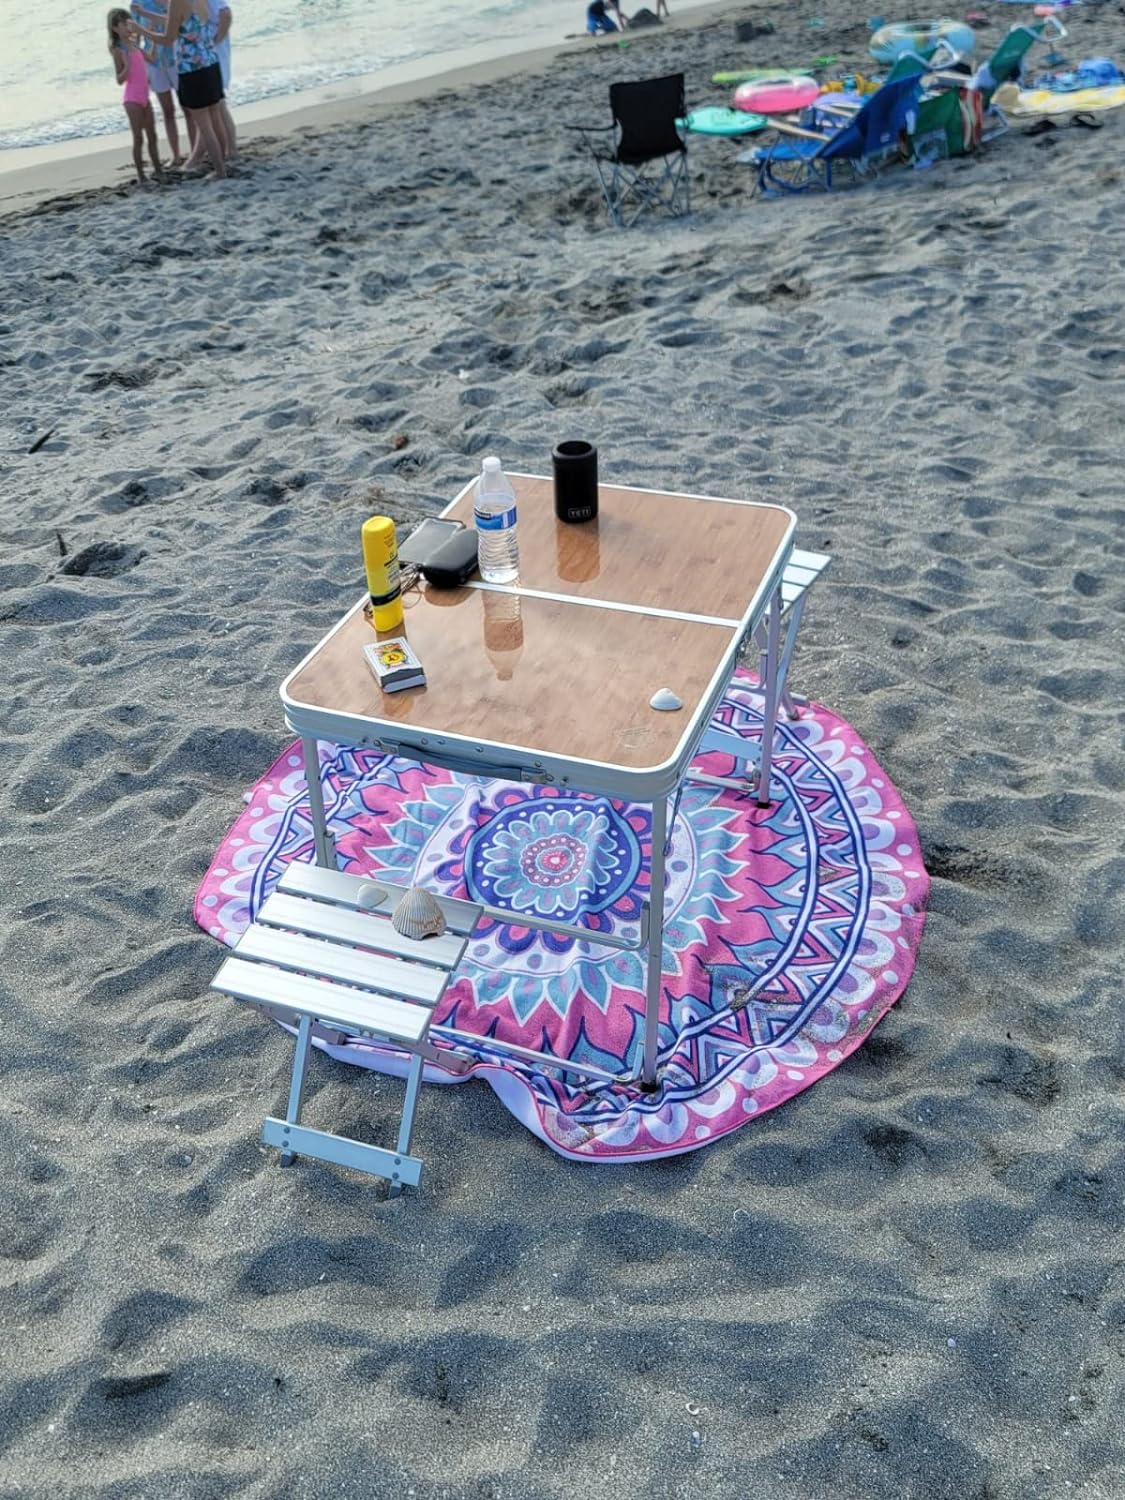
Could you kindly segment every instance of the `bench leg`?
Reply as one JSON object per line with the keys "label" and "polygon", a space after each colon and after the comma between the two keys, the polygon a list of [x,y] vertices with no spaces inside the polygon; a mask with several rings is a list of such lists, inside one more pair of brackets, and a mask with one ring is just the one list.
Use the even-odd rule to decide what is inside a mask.
{"label": "bench leg", "polygon": [[[312,1021],[310,1016],[306,1015],[300,1019],[286,1119],[289,1124],[298,1125],[302,1100],[306,1069],[310,1048]],[[280,1164],[284,1167],[292,1166],[296,1158],[294,1152],[283,1149],[280,1156]]]}
{"label": "bench leg", "polygon": [[808,590],[800,595],[791,608],[784,647],[778,669],[778,695],[784,711],[789,718],[795,720],[801,716],[793,698],[787,689],[787,680]]}
{"label": "bench leg", "polygon": [[[396,1156],[403,1157],[409,1155],[414,1117],[423,1070],[423,1059],[416,1053],[412,1058],[406,1082],[406,1093],[396,1148]],[[390,1181],[389,1196],[393,1197],[402,1192],[402,1182],[396,1172]]]}
{"label": "bench leg", "polygon": [[[807,588],[795,601],[790,610],[777,674],[778,700],[786,716],[793,721],[801,717],[801,706],[807,706],[807,700],[790,693],[787,682],[802,617],[808,594]],[[755,640],[762,655],[762,680],[764,681],[768,618],[755,632]]]}
{"label": "bench leg", "polygon": [[412,1057],[407,1079],[406,1097],[395,1152],[299,1125],[307,1063],[309,1058],[313,1028],[312,1018],[306,1014],[300,1019],[287,1111],[284,1119],[266,1118],[261,1136],[265,1144],[279,1148],[281,1166],[289,1167],[301,1156],[338,1164],[388,1179],[390,1196],[397,1196],[404,1184],[419,1185],[422,1162],[408,1154],[415,1110],[424,1066],[422,1057],[416,1054]]}

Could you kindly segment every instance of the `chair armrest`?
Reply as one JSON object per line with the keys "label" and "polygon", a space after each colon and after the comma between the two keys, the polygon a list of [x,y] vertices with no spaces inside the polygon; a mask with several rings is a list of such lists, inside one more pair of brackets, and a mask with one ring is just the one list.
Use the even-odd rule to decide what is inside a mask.
{"label": "chair armrest", "polygon": [[823,144],[833,140],[832,136],[808,130],[782,118],[771,119],[771,127],[782,133],[816,141]]}

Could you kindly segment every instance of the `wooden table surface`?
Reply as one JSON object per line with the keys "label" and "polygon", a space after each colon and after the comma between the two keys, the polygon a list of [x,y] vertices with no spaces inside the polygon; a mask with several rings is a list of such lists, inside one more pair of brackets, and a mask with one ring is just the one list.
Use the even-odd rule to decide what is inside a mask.
{"label": "wooden table surface", "polygon": [[[558,521],[554,512],[552,479],[511,474],[517,498],[520,587],[740,621],[791,523],[790,513],[776,506],[760,506],[599,485],[599,515],[594,521],[573,525]],[[471,526],[473,515],[471,487],[443,514]]]}
{"label": "wooden table surface", "polygon": [[[458,590],[414,589],[404,595],[405,625],[389,635],[404,634],[424,666],[426,687],[384,695],[366,664],[361,647],[378,639],[359,606],[306,659],[283,687],[283,699],[298,709],[303,733],[307,709],[350,716],[371,726],[427,732],[469,742],[636,770],[668,764],[733,662],[733,651],[745,628],[751,602],[784,562],[783,545],[791,534],[793,515],[780,507],[750,505],[601,486],[598,520],[571,527],[555,520],[551,480],[511,474],[517,496],[520,562],[518,593],[475,584]],[[670,688],[685,705],[678,713],[653,710],[648,702],[658,688]],[[445,512],[471,524],[471,489]]]}

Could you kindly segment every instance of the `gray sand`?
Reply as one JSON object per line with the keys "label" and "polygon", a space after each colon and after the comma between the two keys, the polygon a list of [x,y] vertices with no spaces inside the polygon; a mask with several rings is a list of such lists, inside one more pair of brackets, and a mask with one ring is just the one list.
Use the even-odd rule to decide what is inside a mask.
{"label": "gray sand", "polygon": [[[758,202],[729,142],[693,144],[696,218],[615,235],[558,119],[605,114],[608,81],[685,66],[694,102],[715,101],[709,73],[747,58],[728,20],[570,57],[547,74],[457,93],[276,152],[257,146],[238,180],[100,197],[8,223],[0,266],[0,616],[4,651],[0,1105],[0,1497],[545,1500],[580,1494],[666,1500],[1016,1500],[1125,1496],[1125,1023],[1122,1019],[1125,635],[1121,120],[1029,138],[1018,128],[980,157],[828,198]],[[427,1164],[422,1191],[391,1202],[370,1181],[310,1164],[285,1173],[256,1143],[261,1117],[282,1101],[292,1048],[283,1034],[206,991],[221,954],[190,922],[191,894],[248,786],[286,740],[276,686],[361,587],[357,531],[375,490],[400,521],[438,510],[490,449],[530,470],[567,434],[593,437],[610,480],[780,500],[798,510],[802,543],[836,559],[810,608],[797,666],[798,685],[850,717],[896,780],[918,820],[935,887],[919,967],[908,994],[851,1061],[794,1102],[708,1150],[660,1165],[596,1170],[554,1157],[480,1085],[423,1093],[415,1145]],[[318,1059],[311,1074],[309,1123],[385,1137],[399,1111],[401,1085]],[[792,62],[826,50],[864,66],[865,12],[838,1],[789,11],[750,60]],[[1071,13],[1072,57],[1123,50],[1110,5]],[[1021,13],[996,5],[982,49]]]}

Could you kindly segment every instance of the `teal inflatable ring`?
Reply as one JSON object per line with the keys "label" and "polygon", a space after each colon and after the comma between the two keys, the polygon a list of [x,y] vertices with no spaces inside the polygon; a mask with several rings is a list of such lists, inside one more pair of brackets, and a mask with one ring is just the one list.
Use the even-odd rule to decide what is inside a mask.
{"label": "teal inflatable ring", "polygon": [[881,63],[893,63],[904,53],[915,53],[925,59],[929,58],[942,41],[963,57],[973,51],[976,39],[974,29],[966,23],[949,18],[924,21],[886,24],[873,33],[869,46],[870,54]]}

